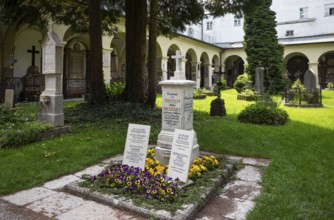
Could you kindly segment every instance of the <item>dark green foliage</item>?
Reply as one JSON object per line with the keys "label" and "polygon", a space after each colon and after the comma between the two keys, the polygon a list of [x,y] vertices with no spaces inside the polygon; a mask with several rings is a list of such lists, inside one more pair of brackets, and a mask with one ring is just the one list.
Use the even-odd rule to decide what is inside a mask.
{"label": "dark green foliage", "polygon": [[38,122],[35,119],[35,115],[31,113],[30,114],[25,112],[17,111],[10,110],[9,108],[4,105],[0,105],[0,122],[1,120],[0,129],[0,147],[6,147],[19,146],[33,142],[38,140],[40,133],[50,127],[50,125]]}
{"label": "dark green foliage", "polygon": [[158,3],[158,34],[167,36],[174,37],[178,31],[184,31],[187,25],[189,25],[200,22],[203,18],[204,14],[204,7],[200,4],[198,0],[159,0]]}
{"label": "dark green foliage", "polygon": [[223,16],[228,13],[238,14],[247,13],[251,13],[255,10],[256,6],[262,2],[262,0],[232,0],[234,1],[228,0],[216,0],[214,1],[207,1],[205,8],[210,11],[211,14],[218,17],[219,16]]}
{"label": "dark green foliage", "polygon": [[[8,24],[12,24],[17,23],[18,25],[23,24],[37,25],[43,28],[47,26],[50,16],[54,22],[71,26],[72,31],[80,33],[88,33],[88,18],[89,14],[88,9],[88,0],[83,1],[79,0],[64,1],[52,0],[41,0],[37,1],[33,0],[24,0],[20,1],[16,0],[2,0],[0,3],[0,20]],[[118,18],[121,14],[123,6],[123,1],[111,0],[103,1],[102,20],[102,28],[106,33],[111,34],[117,31],[113,25],[118,21]]]}
{"label": "dark green foliage", "polygon": [[276,107],[272,107],[260,102],[258,102],[258,103],[247,106],[245,109],[240,112],[238,116],[238,120],[245,123],[259,124],[272,125],[283,125],[287,122],[288,116],[287,112],[284,110]]}
{"label": "dark green foliage", "polygon": [[142,121],[154,119],[161,120],[161,110],[155,109],[151,109],[142,103],[134,103],[118,101],[112,101],[102,105],[96,106],[92,106],[88,104],[84,104],[78,105],[72,108],[64,109],[66,121],[71,123],[98,122],[106,123],[110,119],[114,119],[116,118],[120,120],[127,118],[134,121],[138,120],[142,120]]}
{"label": "dark green foliage", "polygon": [[91,123],[95,125],[99,124],[105,125],[112,124],[116,122],[122,126],[128,126],[129,123],[146,124],[152,125],[149,142],[152,143],[156,143],[158,134],[160,130],[161,122],[161,110],[157,109],[153,109],[149,107],[143,103],[134,103],[119,101],[111,101],[100,105],[96,106],[95,105],[83,104],[70,108],[64,109],[65,115],[65,121],[80,126],[85,126],[85,123],[89,124]]}
{"label": "dark green foliage", "polygon": [[256,67],[261,65],[267,68],[267,77],[270,83],[268,90],[272,93],[277,93],[284,90],[286,87],[286,81],[283,76],[284,70],[283,55],[284,51],[283,46],[278,44],[276,28],[277,24],[275,20],[276,16],[276,13],[269,9],[273,0],[263,0],[254,13],[250,14],[245,13],[245,24],[244,29],[245,33],[244,40],[244,46],[247,58],[249,74],[255,74]]}

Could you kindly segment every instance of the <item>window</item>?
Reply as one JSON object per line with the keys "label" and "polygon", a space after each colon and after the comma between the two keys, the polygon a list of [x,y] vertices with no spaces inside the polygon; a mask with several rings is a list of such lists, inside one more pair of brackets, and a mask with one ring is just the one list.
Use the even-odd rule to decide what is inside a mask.
{"label": "window", "polygon": [[330,4],[332,5],[325,5],[325,16],[334,16],[334,4]]}
{"label": "window", "polygon": [[241,20],[242,16],[240,15],[235,15],[234,20],[234,26],[241,26]]}
{"label": "window", "polygon": [[194,33],[194,29],[190,27],[188,30],[188,36],[193,37]]}
{"label": "window", "polygon": [[207,22],[207,30],[212,30],[212,21],[208,21],[210,22]]}
{"label": "window", "polygon": [[287,30],[285,34],[286,37],[293,36],[294,36],[294,31],[292,30]]}
{"label": "window", "polygon": [[300,8],[300,19],[307,19],[308,17],[308,7],[302,7],[304,8]]}

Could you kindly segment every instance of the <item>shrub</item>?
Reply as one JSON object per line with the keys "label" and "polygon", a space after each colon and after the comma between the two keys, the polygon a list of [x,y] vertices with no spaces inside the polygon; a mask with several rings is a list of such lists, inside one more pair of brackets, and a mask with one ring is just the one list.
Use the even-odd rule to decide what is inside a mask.
{"label": "shrub", "polygon": [[204,99],[206,98],[206,94],[205,93],[206,89],[205,88],[201,89],[203,88],[194,88],[193,91],[193,98],[196,99]]}
{"label": "shrub", "polygon": [[254,96],[255,95],[253,91],[249,89],[245,89],[247,90],[244,90],[241,94],[245,96]]}
{"label": "shrub", "polygon": [[300,90],[302,92],[306,90],[304,85],[303,85],[299,79],[295,81],[291,87],[292,90]]}
{"label": "shrub", "polygon": [[259,124],[274,125],[284,125],[288,119],[288,115],[286,111],[278,108],[273,108],[260,104],[254,104],[247,106],[244,110],[240,112],[238,116],[238,120],[245,123]]}
{"label": "shrub", "polygon": [[110,84],[106,85],[107,96],[112,100],[119,100],[121,98],[121,94],[122,94],[125,88],[125,83],[123,82],[111,82]]}
{"label": "shrub", "polygon": [[1,120],[0,129],[0,148],[5,147],[18,146],[30,143],[35,141],[39,139],[39,134],[44,130],[49,129],[50,125],[39,122],[35,120],[35,115],[31,113],[28,113],[17,110],[16,111],[10,110],[6,105],[0,105],[0,122]]}
{"label": "shrub", "polygon": [[330,81],[327,85],[327,88],[331,90],[333,90],[334,88],[334,84],[331,82]]}
{"label": "shrub", "polygon": [[238,76],[236,82],[235,80],[233,87],[238,91],[236,92],[240,93],[245,90],[246,84],[246,83],[248,80],[248,76],[247,74],[243,74]]}
{"label": "shrub", "polygon": [[239,121],[246,123],[258,124],[273,125],[283,125],[287,122],[288,116],[287,112],[284,110],[277,107],[277,103],[272,100],[272,98],[263,98],[262,100],[258,101],[254,104],[248,106],[243,110],[239,113],[238,118]]}

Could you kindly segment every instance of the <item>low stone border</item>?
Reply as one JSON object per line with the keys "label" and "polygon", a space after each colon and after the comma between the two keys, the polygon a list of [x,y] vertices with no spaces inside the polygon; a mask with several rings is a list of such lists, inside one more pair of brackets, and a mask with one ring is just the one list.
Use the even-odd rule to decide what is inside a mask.
{"label": "low stone border", "polygon": [[294,107],[309,108],[316,108],[323,107],[323,104],[322,103],[312,104],[301,104],[301,105],[293,103],[285,103],[284,105],[288,107]]}
{"label": "low stone border", "polygon": [[46,139],[55,137],[68,133],[72,132],[71,131],[71,127],[70,125],[66,125],[61,127],[56,127],[48,129],[44,131],[39,135],[39,139]]}
{"label": "low stone border", "polygon": [[131,199],[127,199],[118,195],[106,194],[96,191],[92,191],[87,188],[79,186],[80,180],[69,184],[64,187],[65,191],[79,196],[109,205],[124,209],[130,210],[138,213],[147,217],[154,217],[159,219],[174,220],[183,220],[192,219],[196,214],[209,200],[217,191],[220,185],[225,184],[236,168],[237,160],[228,160],[225,169],[221,170],[221,174],[215,178],[212,185],[207,188],[205,192],[201,195],[199,200],[191,204],[186,204],[182,205],[183,210],[177,210],[173,216],[171,212],[164,210],[160,210],[150,209],[138,206],[133,203]]}

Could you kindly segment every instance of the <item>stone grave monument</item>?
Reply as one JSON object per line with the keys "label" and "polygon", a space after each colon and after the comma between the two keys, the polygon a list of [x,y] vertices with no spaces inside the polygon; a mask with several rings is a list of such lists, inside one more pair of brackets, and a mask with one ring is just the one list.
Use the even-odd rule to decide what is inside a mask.
{"label": "stone grave monument", "polygon": [[[172,57],[176,60],[176,69],[173,77],[169,80],[165,80],[160,82],[162,89],[162,129],[158,136],[157,146],[155,150],[155,158],[163,164],[168,164],[172,146],[175,129],[179,129],[193,131],[193,88],[196,84],[194,81],[186,80],[185,74],[182,70],[185,66],[185,59],[180,53],[180,51],[176,51],[176,55]],[[199,148],[197,141],[196,133],[194,132],[191,161],[199,156]]]}
{"label": "stone grave monument", "polygon": [[306,89],[307,90],[312,91],[310,90],[315,90],[319,88],[319,85],[317,77],[315,73],[310,69],[309,69],[305,72],[304,79],[304,85]]}
{"label": "stone grave monument", "polygon": [[211,102],[210,115],[213,116],[224,116],[226,115],[226,111],[225,106],[224,99],[221,98],[221,95],[220,90],[222,86],[222,83],[217,83],[217,98]]}
{"label": "stone grave monument", "polygon": [[5,105],[7,105],[10,109],[11,107],[11,109],[15,107],[15,98],[14,98],[15,96],[14,89],[6,89],[5,92]]}
{"label": "stone grave monument", "polygon": [[63,63],[63,51],[64,45],[57,35],[52,29],[52,24],[44,39],[42,43],[42,71],[45,76],[45,89],[40,96],[40,112],[38,116],[39,120],[44,121],[50,123],[54,127],[60,127],[64,126],[63,102],[62,85]]}
{"label": "stone grave monument", "polygon": [[264,67],[258,67],[256,68],[255,77],[255,86],[254,91],[257,93],[263,93],[265,91],[264,84],[264,69],[265,71]]}

